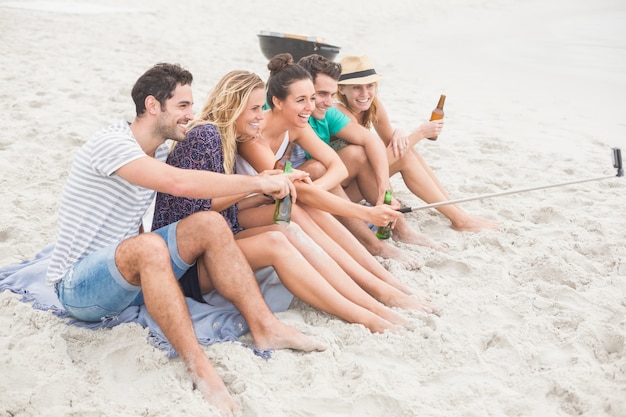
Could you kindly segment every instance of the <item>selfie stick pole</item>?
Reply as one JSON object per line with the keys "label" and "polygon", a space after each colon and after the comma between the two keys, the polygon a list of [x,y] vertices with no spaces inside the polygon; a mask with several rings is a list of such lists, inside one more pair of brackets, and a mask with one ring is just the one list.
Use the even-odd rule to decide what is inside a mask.
{"label": "selfie stick pole", "polygon": [[404,207],[397,210],[403,213],[408,213],[414,211],[448,205],[461,203],[478,200],[530,191],[557,187],[581,183],[601,180],[618,177],[622,177],[624,175],[620,148],[612,148],[613,154],[613,167],[617,170],[617,174],[613,176],[598,177],[556,184],[535,187],[523,189],[512,190],[496,193],[479,196],[444,201],[417,207]]}

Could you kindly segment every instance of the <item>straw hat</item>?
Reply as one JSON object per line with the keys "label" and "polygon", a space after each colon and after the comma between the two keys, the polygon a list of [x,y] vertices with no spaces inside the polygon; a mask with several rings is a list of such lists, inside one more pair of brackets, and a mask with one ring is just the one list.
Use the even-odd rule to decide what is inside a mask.
{"label": "straw hat", "polygon": [[343,85],[362,84],[367,84],[375,82],[382,78],[382,75],[377,74],[367,55],[362,56],[348,56],[343,58],[340,62],[342,70],[338,83]]}

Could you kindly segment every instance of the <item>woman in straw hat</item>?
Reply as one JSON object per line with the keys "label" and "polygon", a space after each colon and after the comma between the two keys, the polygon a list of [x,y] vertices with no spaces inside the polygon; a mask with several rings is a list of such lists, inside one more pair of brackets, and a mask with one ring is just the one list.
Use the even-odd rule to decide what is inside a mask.
{"label": "woman in straw hat", "polygon": [[[373,128],[388,148],[389,168],[390,176],[399,172],[409,190],[428,204],[450,200],[450,196],[439,181],[435,174],[414,147],[417,142],[424,138],[438,136],[443,126],[443,120],[425,122],[407,136],[392,126],[386,110],[377,96],[378,82],[382,77],[375,69],[366,55],[361,56],[347,56],[341,60],[342,73],[338,82],[337,107],[345,114],[366,128]],[[452,228],[459,231],[478,231],[488,229],[495,229],[499,226],[492,221],[471,215],[456,205],[447,205],[436,208],[451,221]]]}

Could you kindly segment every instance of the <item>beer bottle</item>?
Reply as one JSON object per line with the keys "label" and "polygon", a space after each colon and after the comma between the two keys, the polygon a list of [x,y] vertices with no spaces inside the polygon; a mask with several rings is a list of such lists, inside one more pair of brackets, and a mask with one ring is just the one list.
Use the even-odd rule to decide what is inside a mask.
{"label": "beer bottle", "polygon": [[[379,239],[389,239],[391,235],[391,226],[392,222],[390,222],[385,226],[379,226],[377,230],[376,235]],[[392,196],[392,190],[386,190],[384,198],[384,204],[391,204]]]}
{"label": "beer bottle", "polygon": [[[273,216],[274,223],[279,224],[289,224],[291,217],[291,208],[292,204],[291,195],[287,194],[286,196],[280,199],[276,199],[275,204],[275,208]],[[283,172],[286,173],[291,173],[292,171],[291,161],[286,160]]]}
{"label": "beer bottle", "polygon": [[[443,108],[446,96],[445,95],[441,95],[437,105],[435,109],[432,112],[430,120],[432,121],[434,120],[438,120],[443,119],[444,115],[444,111]],[[437,136],[427,139],[432,140],[437,140]]]}

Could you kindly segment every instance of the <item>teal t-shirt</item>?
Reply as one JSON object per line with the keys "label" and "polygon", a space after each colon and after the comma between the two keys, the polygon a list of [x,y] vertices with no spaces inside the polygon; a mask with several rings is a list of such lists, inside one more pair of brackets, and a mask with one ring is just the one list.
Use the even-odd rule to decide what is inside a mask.
{"label": "teal t-shirt", "polygon": [[[319,120],[309,116],[309,123],[319,138],[323,140],[326,144],[330,144],[331,137],[333,136],[346,126],[350,121],[349,117],[347,116],[335,107],[331,107],[326,110],[324,119]],[[306,154],[307,160],[311,157],[307,152]]]}

